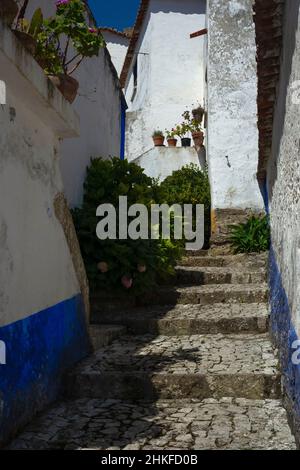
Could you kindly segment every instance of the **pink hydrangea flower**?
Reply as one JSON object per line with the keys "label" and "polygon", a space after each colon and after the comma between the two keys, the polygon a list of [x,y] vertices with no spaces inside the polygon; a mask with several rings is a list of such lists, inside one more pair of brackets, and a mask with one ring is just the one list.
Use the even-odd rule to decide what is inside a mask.
{"label": "pink hydrangea flower", "polygon": [[124,275],[121,280],[122,285],[127,289],[130,289],[132,287],[133,283],[133,279],[131,277]]}
{"label": "pink hydrangea flower", "polygon": [[56,7],[58,7],[69,3],[71,1],[69,0],[57,0],[56,5]]}
{"label": "pink hydrangea flower", "polygon": [[99,262],[97,266],[99,271],[103,273],[104,273],[108,272],[109,268],[107,263],[103,261],[101,262]]}
{"label": "pink hydrangea flower", "polygon": [[145,273],[147,269],[148,268],[144,265],[139,264],[137,268],[139,273]]}

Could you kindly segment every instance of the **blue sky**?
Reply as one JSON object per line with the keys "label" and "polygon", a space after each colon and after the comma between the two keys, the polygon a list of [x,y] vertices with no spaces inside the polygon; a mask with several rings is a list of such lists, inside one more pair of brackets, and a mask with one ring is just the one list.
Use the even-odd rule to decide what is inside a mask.
{"label": "blue sky", "polygon": [[134,24],[140,0],[89,0],[90,6],[95,16],[99,26],[112,27],[122,31],[124,28],[132,26]]}

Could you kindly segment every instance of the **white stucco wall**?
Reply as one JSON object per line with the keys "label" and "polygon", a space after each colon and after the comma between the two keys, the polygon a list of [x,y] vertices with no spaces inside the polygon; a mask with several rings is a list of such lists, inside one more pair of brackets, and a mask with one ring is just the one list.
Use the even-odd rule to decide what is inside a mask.
{"label": "white stucco wall", "polygon": [[300,103],[299,99],[300,81],[300,59],[299,55],[300,41],[300,16],[299,12],[300,4],[299,0],[286,0],[285,29],[283,39],[283,54],[281,66],[281,75],[275,112],[273,132],[273,142],[272,155],[268,163],[268,186],[272,239],[272,243],[283,286],[288,299],[293,324],[300,338],[300,185],[299,143],[300,127]]}
{"label": "white stucco wall", "polygon": [[106,42],[108,51],[109,51],[112,61],[116,69],[119,77],[122,70],[129,43],[129,38],[121,36],[112,32],[108,31],[102,31],[102,34]]}
{"label": "white stucco wall", "polygon": [[76,295],[80,292],[70,253],[62,227],[54,214],[53,200],[56,194],[64,189],[59,167],[59,138],[76,136],[79,129],[78,119],[70,107],[47,79],[42,71],[30,55],[26,52],[12,33],[0,22],[0,79],[6,83],[6,104],[0,106],[0,297],[0,327],[12,323]]}
{"label": "white stucco wall", "polygon": [[257,210],[263,209],[263,202],[259,189],[256,176],[258,159],[257,97],[257,77],[255,31],[253,20],[252,0],[208,0],[208,129],[207,152],[212,195],[212,206],[216,209],[237,208],[241,209],[250,208]]}
{"label": "white stucco wall", "polygon": [[132,160],[150,149],[153,145],[151,137],[154,129],[169,129],[182,121],[181,115],[186,109],[190,109],[199,103],[203,104],[204,95],[203,52],[204,38],[190,39],[190,34],[205,27],[205,0],[151,0],[136,49],[138,60],[138,83],[136,96],[132,101],[133,89],[133,60],[125,89],[125,94],[128,105],[126,141],[126,155],[128,159]]}
{"label": "white stucco wall", "polygon": [[158,181],[163,181],[167,176],[187,165],[192,164],[197,165],[204,170],[206,161],[205,158],[205,150],[204,148],[198,152],[194,147],[185,147],[187,148],[179,147],[175,148],[161,147],[155,147],[150,150],[133,161],[135,163],[144,168],[146,174],[151,177],[160,179]]}
{"label": "white stucco wall", "polygon": [[[99,156],[106,157],[120,155],[121,132],[120,122],[121,94],[117,74],[113,67],[107,50],[101,49],[98,57],[85,59],[74,75],[80,85],[78,95],[73,105],[74,110],[80,115],[80,137],[63,143],[62,147],[60,165],[64,183],[66,197],[71,206],[80,205],[82,198],[84,177],[91,157]],[[30,19],[36,7],[41,7],[45,17],[55,14],[55,0],[30,0],[26,16]]]}

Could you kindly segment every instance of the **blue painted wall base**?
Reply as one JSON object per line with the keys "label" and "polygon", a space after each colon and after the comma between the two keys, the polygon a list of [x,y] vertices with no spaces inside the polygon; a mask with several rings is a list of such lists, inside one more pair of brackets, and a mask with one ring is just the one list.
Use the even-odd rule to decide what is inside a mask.
{"label": "blue painted wall base", "polygon": [[292,355],[297,350],[292,348],[293,342],[299,339],[292,323],[290,310],[287,297],[283,287],[281,275],[277,265],[273,249],[271,247],[269,259],[269,276],[270,294],[271,330],[274,342],[279,351],[282,371],[283,384],[285,396],[285,400],[288,410],[290,419],[299,442],[300,442],[300,365],[293,364],[292,359]]}
{"label": "blue painted wall base", "polygon": [[0,328],[0,341],[4,341],[6,348],[6,365],[0,365],[0,444],[2,444],[22,426],[30,420],[36,412],[40,411],[47,404],[56,399],[61,389],[62,377],[66,370],[90,353],[91,347],[87,330],[83,301],[81,295],[77,295],[54,306],[9,325]]}

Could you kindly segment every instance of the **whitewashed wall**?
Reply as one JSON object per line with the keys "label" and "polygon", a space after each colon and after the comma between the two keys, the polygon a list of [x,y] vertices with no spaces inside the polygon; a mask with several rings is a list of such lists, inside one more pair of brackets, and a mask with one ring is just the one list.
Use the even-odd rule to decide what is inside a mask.
{"label": "whitewashed wall", "polygon": [[216,209],[236,208],[241,209],[249,208],[260,210],[263,206],[263,201],[259,189],[256,177],[258,158],[257,99],[257,79],[255,29],[253,21],[252,0],[208,0],[208,136],[207,145],[208,161],[212,195],[212,206]]}
{"label": "whitewashed wall", "polygon": [[[101,49],[98,57],[85,59],[74,75],[80,84],[79,94],[72,106],[80,116],[80,137],[63,143],[60,164],[67,198],[71,206],[80,204],[82,198],[83,182],[85,177],[86,167],[89,163],[91,157],[100,156],[104,157],[115,156],[120,156],[121,134],[121,91],[117,75],[107,50]],[[36,7],[41,7],[45,17],[55,14],[55,0],[30,0],[26,16],[30,19]]]}
{"label": "whitewashed wall", "polygon": [[119,77],[122,70],[129,43],[129,38],[121,36],[115,33],[108,31],[102,31],[102,34],[106,42],[108,51],[109,51],[112,61],[116,69]]}
{"label": "whitewashed wall", "polygon": [[[49,92],[47,79],[37,64],[22,48],[9,30],[2,27],[0,39],[0,78],[6,85],[6,104],[0,107],[0,151],[1,155],[0,168],[0,250],[1,254],[0,273],[0,326],[10,323],[71,296],[78,292],[78,285],[63,231],[54,214],[53,207],[54,196],[63,190],[63,184],[59,167],[59,139],[65,136],[72,137],[78,135],[78,118],[59,93],[55,92],[53,102],[47,101]],[[7,51],[11,52],[16,64],[8,59],[6,55]]]}
{"label": "whitewashed wall", "polygon": [[153,129],[169,129],[182,120],[181,114],[187,109],[191,109],[194,104],[203,103],[204,95],[203,50],[204,38],[190,39],[190,34],[205,27],[205,0],[151,0],[136,50],[138,54],[138,82],[137,93],[133,101],[133,77],[132,73],[133,61],[126,85],[125,94],[129,108],[127,114],[126,151],[127,159],[132,160],[153,147],[152,138]]}
{"label": "whitewashed wall", "polygon": [[0,445],[30,419],[38,410],[57,397],[63,373],[76,362],[86,356],[89,350],[89,342],[86,324],[86,314],[77,270],[75,266],[74,255],[81,259],[78,249],[75,255],[67,240],[64,224],[72,219],[65,205],[65,219],[62,224],[57,215],[56,201],[64,189],[59,165],[60,149],[60,139],[77,137],[79,130],[78,117],[70,106],[49,81],[41,69],[11,31],[0,19],[0,80],[5,90],[0,108],[0,328],[0,341],[5,344],[7,363],[1,366],[0,395]]}
{"label": "whitewashed wall", "polygon": [[159,181],[163,181],[169,175],[187,165],[193,164],[199,166],[203,171],[205,168],[206,160],[204,147],[198,153],[194,147],[185,147],[187,148],[179,147],[175,148],[161,147],[154,147],[147,152],[136,159],[133,162],[144,168],[146,174],[151,177],[159,179]]}

